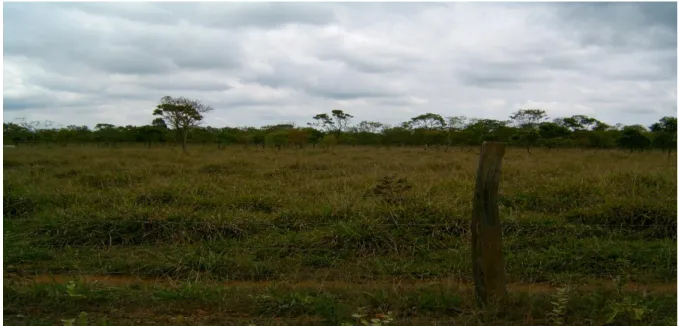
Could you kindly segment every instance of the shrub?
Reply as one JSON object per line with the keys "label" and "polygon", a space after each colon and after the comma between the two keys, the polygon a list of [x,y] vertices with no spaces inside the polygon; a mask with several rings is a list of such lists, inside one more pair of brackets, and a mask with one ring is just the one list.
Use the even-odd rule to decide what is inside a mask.
{"label": "shrub", "polygon": [[404,178],[399,178],[395,176],[386,176],[380,180],[372,189],[373,194],[377,196],[387,203],[392,204],[401,203],[404,201],[406,193],[412,188],[411,184]]}

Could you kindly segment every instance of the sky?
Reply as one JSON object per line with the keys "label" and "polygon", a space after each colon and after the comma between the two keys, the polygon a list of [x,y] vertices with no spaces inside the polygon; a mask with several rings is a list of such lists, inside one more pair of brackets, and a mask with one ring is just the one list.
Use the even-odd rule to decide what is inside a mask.
{"label": "sky", "polygon": [[101,123],[144,125],[153,121],[152,111],[164,95],[195,98],[214,108],[203,120],[209,126],[258,126],[282,123],[307,124],[314,115],[340,109],[354,116],[354,123],[365,120],[396,124],[423,113],[505,120],[518,109],[544,109],[551,118],[581,114],[592,116],[610,124],[651,124],[663,116],[676,116],[677,35],[676,3],[251,3],[133,3],[4,3],[3,121],[10,122],[22,117],[30,121],[51,121],[58,125],[94,125]]}

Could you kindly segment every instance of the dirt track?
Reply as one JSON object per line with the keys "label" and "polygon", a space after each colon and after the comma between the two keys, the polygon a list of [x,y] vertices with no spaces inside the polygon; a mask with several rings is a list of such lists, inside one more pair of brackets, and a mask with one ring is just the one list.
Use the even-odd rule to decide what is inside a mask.
{"label": "dirt track", "polygon": [[[450,279],[426,280],[382,280],[365,283],[355,283],[331,281],[305,281],[301,282],[269,281],[239,281],[218,283],[214,282],[205,283],[209,285],[218,284],[229,287],[246,288],[260,288],[272,286],[277,286],[293,288],[328,289],[344,288],[357,286],[374,289],[387,288],[397,289],[418,287],[439,286],[463,292],[473,290],[473,284]],[[111,286],[125,286],[139,284],[154,285],[171,287],[180,285],[182,283],[176,280],[155,278],[151,279],[122,275],[84,275],[76,277],[85,283],[96,283]],[[548,293],[554,292],[563,286],[547,283],[511,283],[506,285],[509,292]],[[676,283],[667,283],[643,284],[628,282],[623,287],[623,291],[646,291],[650,293],[676,293],[677,287]],[[10,280],[31,283],[54,283],[63,284],[75,278],[75,276],[58,274],[52,275],[43,274],[43,275],[15,277],[5,277],[5,281]],[[570,288],[580,291],[591,291],[615,288],[615,284],[612,280],[596,279],[587,279],[578,284],[572,284]]]}

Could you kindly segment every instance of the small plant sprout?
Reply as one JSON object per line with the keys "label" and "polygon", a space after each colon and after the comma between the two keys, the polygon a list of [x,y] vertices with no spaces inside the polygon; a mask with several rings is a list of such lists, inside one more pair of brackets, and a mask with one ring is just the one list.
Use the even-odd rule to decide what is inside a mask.
{"label": "small plant sprout", "polygon": [[83,312],[80,313],[78,317],[78,326],[87,326],[88,323],[87,318],[87,313],[83,311]]}
{"label": "small plant sprout", "polygon": [[72,279],[66,286],[66,290],[67,294],[71,297],[85,297],[84,295],[80,294],[77,293],[76,288],[76,284]]}
{"label": "small plant sprout", "polygon": [[[388,313],[384,314],[381,313],[377,314],[372,318],[366,319],[368,316],[364,312],[364,308],[360,308],[358,313],[351,314],[356,321],[360,325],[375,326],[386,325],[391,324],[394,320],[393,314],[389,311]],[[350,323],[342,323],[342,326],[350,326],[355,325]]]}
{"label": "small plant sprout", "polygon": [[553,310],[548,313],[548,318],[552,321],[554,325],[565,325],[564,316],[567,309],[567,305],[569,300],[568,294],[570,289],[566,287],[557,289],[557,292],[554,296],[554,301],[551,302],[553,306]]}
{"label": "small plant sprout", "polygon": [[[79,314],[77,319],[71,318],[73,319],[61,319],[62,325],[65,326],[72,326],[76,325],[76,320],[78,326],[87,326],[88,324],[87,313],[83,311]],[[105,322],[102,324],[105,325]]]}

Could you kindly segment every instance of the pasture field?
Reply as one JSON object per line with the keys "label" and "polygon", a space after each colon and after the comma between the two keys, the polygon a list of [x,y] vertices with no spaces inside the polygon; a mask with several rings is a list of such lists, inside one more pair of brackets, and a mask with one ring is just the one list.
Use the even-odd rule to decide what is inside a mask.
{"label": "pasture field", "polygon": [[359,321],[351,315],[360,312],[370,318],[391,311],[394,325],[676,325],[676,159],[660,152],[628,153],[620,151],[542,150],[507,149],[500,186],[500,205],[509,296],[508,310],[478,309],[473,296],[469,228],[479,148],[447,151],[417,148],[353,148],[284,150],[231,147],[224,150],[194,145],[187,156],[168,148],[97,148],[91,145],[82,147],[45,147],[5,149],[3,158],[4,274],[4,323],[10,325],[56,325],[85,311],[90,324],[279,325],[340,325]]}

